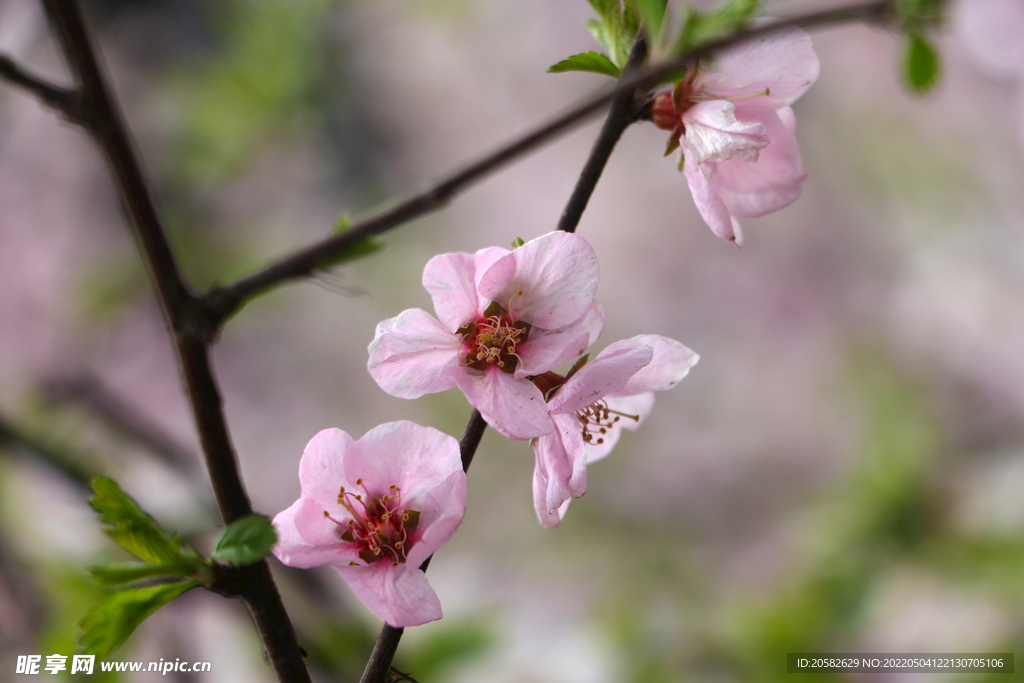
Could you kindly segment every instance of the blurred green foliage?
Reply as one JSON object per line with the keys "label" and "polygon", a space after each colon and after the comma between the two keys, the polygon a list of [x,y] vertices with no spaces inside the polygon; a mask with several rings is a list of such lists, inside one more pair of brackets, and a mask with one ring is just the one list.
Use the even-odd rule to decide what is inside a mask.
{"label": "blurred green foliage", "polygon": [[404,642],[396,656],[396,667],[402,671],[412,672],[413,677],[422,681],[442,681],[450,674],[454,668],[484,654],[496,643],[497,637],[490,623],[484,617],[465,620],[443,620],[429,629],[423,637],[413,642]]}
{"label": "blurred green foliage", "polygon": [[323,77],[320,46],[322,37],[321,29],[327,11],[336,3],[331,0],[294,0],[284,3],[274,0],[233,0],[220,8],[219,33],[223,42],[220,57],[182,75],[180,91],[184,113],[180,134],[182,142],[176,147],[179,176],[201,187],[221,182],[242,168],[254,152],[288,131],[288,127],[309,112],[309,106],[316,96],[314,87]]}

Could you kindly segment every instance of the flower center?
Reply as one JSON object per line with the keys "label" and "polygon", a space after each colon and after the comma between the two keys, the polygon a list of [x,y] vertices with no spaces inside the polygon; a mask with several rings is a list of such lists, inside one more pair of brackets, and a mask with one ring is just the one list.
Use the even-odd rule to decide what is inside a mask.
{"label": "flower center", "polygon": [[604,443],[603,435],[623,417],[639,422],[639,415],[632,415],[613,410],[608,407],[606,402],[602,399],[575,413],[582,424],[583,434],[583,439],[586,444],[597,445]]}
{"label": "flower center", "polygon": [[478,320],[469,322],[457,331],[463,338],[465,355],[463,365],[480,370],[493,366],[506,373],[514,373],[520,359],[517,353],[517,346],[527,340],[531,325],[522,321],[514,321],[509,313],[497,303],[492,303]]}
{"label": "flower center", "polygon": [[406,561],[406,553],[409,536],[415,531],[421,512],[402,507],[400,487],[393,485],[389,487],[390,494],[375,497],[370,494],[360,477],[355,484],[363,489],[363,494],[352,493],[341,486],[337,500],[350,514],[353,518],[345,523],[330,516],[329,511],[324,511],[324,517],[338,525],[341,540],[359,545],[359,557],[368,564],[387,559],[395,566]]}

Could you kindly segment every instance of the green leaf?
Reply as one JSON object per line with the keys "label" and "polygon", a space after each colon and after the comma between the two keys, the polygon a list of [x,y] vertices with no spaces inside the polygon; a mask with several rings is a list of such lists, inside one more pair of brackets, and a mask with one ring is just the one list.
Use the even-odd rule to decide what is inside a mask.
{"label": "green leaf", "polygon": [[602,21],[611,22],[618,20],[621,16],[622,12],[621,4],[620,0],[588,0],[590,4],[600,17]]}
{"label": "green leaf", "polygon": [[79,638],[79,651],[88,654],[94,654],[100,659],[105,659],[113,650],[122,645],[138,626],[155,611],[181,594],[197,585],[196,581],[184,581],[149,587],[125,589],[112,594],[104,601],[90,610],[79,623],[82,632]]}
{"label": "green leaf", "polygon": [[317,268],[323,269],[333,267],[365,257],[378,251],[383,248],[383,243],[373,238],[368,237],[352,245],[340,252],[326,257],[317,263]]}
{"label": "green leaf", "polygon": [[662,26],[666,11],[667,4],[667,0],[627,0],[628,5],[634,14],[645,28],[647,36],[653,41],[657,40],[661,34]]}
{"label": "green leaf", "polygon": [[342,214],[335,222],[333,228],[333,232],[337,233],[341,233],[345,232],[351,228],[352,222],[351,218],[349,214]]}
{"label": "green leaf", "polygon": [[236,565],[243,565],[255,563],[269,553],[277,539],[277,535],[269,517],[257,514],[252,514],[236,520],[225,529],[211,555],[211,559]]}
{"label": "green leaf", "polygon": [[112,563],[87,567],[87,571],[91,574],[95,583],[104,586],[119,586],[134,583],[141,580],[162,577],[171,576],[191,578],[192,568],[170,565],[159,565],[140,563]]}
{"label": "green leaf", "polygon": [[681,53],[694,49],[710,41],[730,35],[744,28],[754,16],[759,8],[761,0],[729,0],[714,11],[706,14],[689,9],[684,17],[683,28],[676,43],[676,52]]}
{"label": "green leaf", "polygon": [[594,52],[588,52],[572,56],[555,64],[548,69],[548,73],[559,73],[571,71],[583,71],[597,73],[617,78],[620,74],[620,70],[605,54]]}
{"label": "green leaf", "polygon": [[927,93],[937,84],[939,72],[939,55],[932,45],[919,34],[911,34],[906,36],[903,61],[903,77],[910,90],[919,95]]}
{"label": "green leaf", "polygon": [[606,26],[602,21],[594,20],[590,20],[585,23],[587,28],[600,46],[609,53],[613,53],[613,48],[612,43],[608,36]]}
{"label": "green leaf", "polygon": [[515,237],[511,244],[512,250],[517,249],[525,244],[525,241],[520,237]]}
{"label": "green leaf", "polygon": [[631,12],[623,8],[621,0],[590,0],[590,3],[599,16],[599,21],[588,21],[587,26],[599,44],[607,50],[611,62],[621,70],[625,65],[638,29],[637,23]]}
{"label": "green leaf", "polygon": [[[336,266],[362,258],[378,251],[383,248],[383,244],[372,237],[367,237],[340,252],[326,257],[317,264],[317,268],[323,269]],[[350,216],[344,214],[338,218],[333,226],[333,232],[340,235],[352,228],[352,222]]]}
{"label": "green leaf", "polygon": [[177,537],[169,534],[147,513],[142,510],[133,498],[123,492],[116,482],[106,477],[96,477],[91,484],[97,496],[90,500],[91,505],[101,514],[101,522],[108,525],[103,530],[115,541],[138,558],[155,565],[170,565],[198,570],[206,561],[193,549],[183,545]]}

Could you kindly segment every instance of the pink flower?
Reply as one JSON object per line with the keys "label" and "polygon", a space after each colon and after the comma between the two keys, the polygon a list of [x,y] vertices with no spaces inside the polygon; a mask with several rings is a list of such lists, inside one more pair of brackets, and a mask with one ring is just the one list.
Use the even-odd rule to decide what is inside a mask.
{"label": "pink flower", "polygon": [[416,626],[442,617],[440,602],[419,566],[453,535],[463,518],[468,488],[457,441],[438,430],[403,421],[381,424],[356,441],[339,428],[320,431],[308,444],[300,462],[299,475],[302,491],[299,500],[273,520],[279,539],[273,552],[286,565],[304,568],[330,564],[368,607],[393,627]]}
{"label": "pink flower", "polygon": [[547,389],[549,415],[554,427],[551,433],[533,441],[536,458],[533,486],[535,507],[540,523],[552,528],[557,526],[571,498],[582,496],[586,488],[586,466],[605,457],[617,443],[623,428],[636,430],[653,408],[654,392],[669,389],[682,379],[699,358],[693,351],[676,341],[657,335],[642,335],[610,345],[593,360],[563,378],[549,372],[536,380]]}
{"label": "pink flower", "polygon": [[378,325],[374,341],[369,345],[368,371],[385,392],[401,398],[413,398],[458,387],[489,424],[509,438],[526,439],[550,433],[551,425],[542,393],[527,377],[546,372],[582,354],[603,329],[604,310],[594,300],[599,273],[596,255],[586,240],[574,234],[553,231],[512,251],[495,247],[472,253],[443,254],[432,259],[424,269],[423,284],[433,299],[437,319],[419,309],[410,309]]}
{"label": "pink flower", "polygon": [[660,93],[654,99],[652,113],[656,126],[672,131],[668,152],[680,147],[684,156],[682,168],[699,212],[715,234],[739,245],[743,237],[736,217],[757,217],[782,209],[796,200],[808,173],[802,169],[799,147],[794,135],[795,118],[790,105],[816,81],[820,65],[806,33],[795,26],[722,52],[712,63],[698,63],[685,80],[676,83],[673,91]]}

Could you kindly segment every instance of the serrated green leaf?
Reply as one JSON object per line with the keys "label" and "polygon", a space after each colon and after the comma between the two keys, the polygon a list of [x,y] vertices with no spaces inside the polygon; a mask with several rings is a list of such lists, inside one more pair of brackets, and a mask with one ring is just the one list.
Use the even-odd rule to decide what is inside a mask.
{"label": "serrated green leaf", "polygon": [[211,555],[211,559],[236,565],[243,565],[255,563],[269,553],[277,539],[277,535],[269,517],[257,514],[252,514],[236,520],[225,529]]}
{"label": "serrated green leaf", "polygon": [[903,70],[904,79],[910,90],[919,95],[927,93],[937,84],[939,72],[939,55],[932,45],[920,35],[916,34],[906,36],[904,49]]}
{"label": "serrated green leaf", "polygon": [[186,591],[198,585],[195,581],[183,581],[174,583],[148,587],[126,589],[113,593],[104,601],[91,609],[79,623],[82,632],[79,638],[79,651],[86,654],[94,654],[100,659],[105,659],[113,650],[122,645],[138,626],[158,609]]}
{"label": "serrated green leaf", "polygon": [[613,21],[621,17],[622,12],[620,0],[587,0],[603,21]]}
{"label": "serrated green leaf", "polygon": [[729,0],[712,13],[701,13],[689,8],[684,18],[683,28],[676,42],[676,52],[680,53],[692,50],[710,41],[730,35],[744,28],[756,13],[760,5],[760,0]]}
{"label": "serrated green leaf", "polygon": [[662,25],[664,20],[667,4],[667,0],[627,0],[628,5],[632,11],[633,15],[638,18],[641,24],[645,27],[647,36],[653,40],[657,40],[661,34]]}
{"label": "serrated green leaf", "polygon": [[602,21],[596,20],[588,20],[585,25],[594,38],[601,47],[610,54],[613,50],[612,43],[607,34],[606,26]]}
{"label": "serrated green leaf", "polygon": [[579,71],[592,72],[617,78],[620,74],[620,70],[605,54],[594,52],[588,52],[572,56],[555,64],[548,69],[548,73],[559,73],[571,71]]}
{"label": "serrated green leaf", "polygon": [[638,30],[638,26],[632,12],[622,6],[622,0],[590,0],[591,5],[600,17],[597,21],[588,21],[587,26],[598,42],[608,53],[611,62],[620,70],[625,66],[630,51]]}
{"label": "serrated green leaf", "polygon": [[182,544],[176,535],[169,534],[147,513],[141,509],[135,500],[121,490],[117,482],[105,477],[96,477],[91,484],[97,496],[90,500],[91,506],[101,514],[101,522],[108,525],[103,530],[116,542],[137,557],[151,564],[189,567],[196,570],[206,562],[194,549]]}
{"label": "serrated green leaf", "polygon": [[136,582],[141,580],[167,576],[184,577],[191,577],[192,568],[183,566],[167,565],[158,565],[143,563],[112,563],[87,567],[87,571],[91,574],[95,583],[104,586],[119,586]]}

